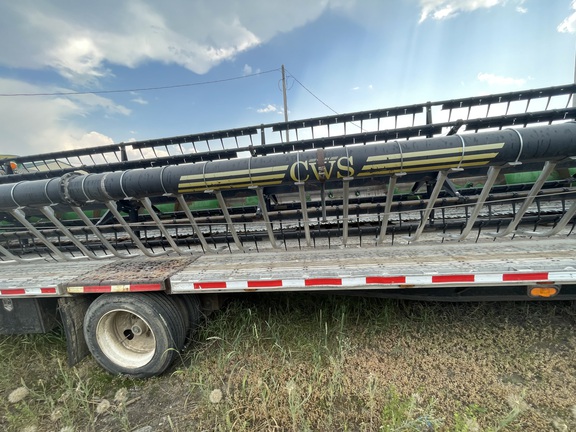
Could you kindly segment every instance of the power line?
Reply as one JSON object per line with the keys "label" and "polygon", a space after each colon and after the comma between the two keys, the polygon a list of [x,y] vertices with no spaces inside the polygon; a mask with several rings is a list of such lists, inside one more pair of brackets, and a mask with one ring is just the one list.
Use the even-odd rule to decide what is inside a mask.
{"label": "power line", "polygon": [[280,68],[264,71],[246,75],[214,80],[192,83],[188,83],[172,85],[151,87],[127,89],[90,91],[68,92],[38,93],[0,93],[0,97],[19,97],[42,96],[58,96],[77,95],[100,94],[139,92],[171,89],[207,85],[220,83],[243,79],[280,71]]}
{"label": "power line", "polygon": [[[290,72],[290,77],[296,82],[305,90],[316,99],[335,114],[339,115],[340,113],[335,110],[332,108],[305,86],[291,73]],[[359,125],[354,122],[350,122],[352,125],[357,127],[363,132],[365,131],[364,130],[361,125]],[[285,71],[289,72],[288,70]]]}
{"label": "power line", "polygon": [[332,108],[326,103],[317,96],[310,90],[305,86],[291,73],[290,72],[290,77],[291,77],[305,90],[316,99],[335,114],[340,114]]}

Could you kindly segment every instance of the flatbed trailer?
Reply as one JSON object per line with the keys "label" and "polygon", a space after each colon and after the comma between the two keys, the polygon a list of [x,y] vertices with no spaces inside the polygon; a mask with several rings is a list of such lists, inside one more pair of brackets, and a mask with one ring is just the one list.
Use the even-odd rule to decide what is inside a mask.
{"label": "flatbed trailer", "polygon": [[[45,267],[34,264],[25,264],[4,270],[0,287],[1,298],[17,298],[21,296],[72,296],[76,294],[98,294],[114,292],[163,291],[171,294],[269,292],[305,290],[313,291],[324,290],[392,290],[383,294],[410,297],[415,288],[457,288],[450,293],[450,300],[479,299],[477,295],[490,287],[492,294],[481,295],[485,300],[520,299],[530,296],[530,289],[562,285],[563,298],[576,299],[576,293],[570,285],[576,278],[574,263],[575,238],[566,237],[557,239],[522,240],[468,244],[444,243],[441,250],[434,244],[421,243],[412,247],[397,247],[384,250],[378,247],[335,249],[316,249],[312,256],[305,251],[248,253],[226,255],[226,266],[221,255],[203,255],[196,257],[133,259],[129,261],[111,259],[103,261],[60,263],[57,270],[48,271]],[[506,287],[517,288],[520,283],[522,289],[507,291]],[[438,293],[430,293],[429,298],[438,298]],[[419,291],[419,297],[426,298],[425,291]]]}
{"label": "flatbed trailer", "polygon": [[219,307],[222,296],[232,293],[296,291],[332,291],[344,294],[457,301],[500,300],[576,300],[576,189],[574,182],[576,147],[576,109],[572,107],[575,84],[527,91],[414,105],[101,147],[4,159],[6,175],[0,176],[0,333],[48,332],[60,318],[67,337],[69,360],[72,365],[90,352],[107,371],[141,377],[158,375],[167,368],[205,312]]}

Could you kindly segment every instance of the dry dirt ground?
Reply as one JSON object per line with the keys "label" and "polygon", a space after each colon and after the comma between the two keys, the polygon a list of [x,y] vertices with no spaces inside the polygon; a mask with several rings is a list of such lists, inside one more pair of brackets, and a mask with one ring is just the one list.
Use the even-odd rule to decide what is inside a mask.
{"label": "dry dirt ground", "polygon": [[[576,430],[576,337],[574,333],[576,314],[570,302],[445,304],[350,298],[330,296],[275,295],[259,296],[235,302],[209,319],[198,332],[193,345],[163,377],[137,381],[102,373],[92,359],[86,359],[73,369],[60,365],[65,359],[65,345],[59,338],[46,350],[35,339],[5,338],[0,344],[3,354],[12,346],[20,347],[9,351],[13,361],[31,360],[25,368],[10,371],[20,375],[2,376],[3,415],[0,429],[23,431],[187,431],[268,430],[321,431],[343,430],[390,431],[565,431]],[[7,402],[13,390],[24,385],[30,392],[21,402]],[[2,369],[11,368],[2,355]]]}

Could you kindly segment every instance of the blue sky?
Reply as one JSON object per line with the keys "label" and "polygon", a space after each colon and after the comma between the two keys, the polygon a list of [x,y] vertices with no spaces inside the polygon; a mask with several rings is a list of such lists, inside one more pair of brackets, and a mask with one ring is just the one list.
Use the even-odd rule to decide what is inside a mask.
{"label": "blue sky", "polygon": [[47,96],[0,96],[0,153],[28,154],[200,132],[281,121],[283,117],[280,67],[284,63],[288,74],[288,113],[294,119],[452,98],[564,84],[574,81],[576,14],[576,0],[169,0],[162,2],[150,0],[81,2],[70,0],[48,2],[23,0],[0,3],[0,91],[2,95],[71,92],[96,92],[194,84],[173,89]]}

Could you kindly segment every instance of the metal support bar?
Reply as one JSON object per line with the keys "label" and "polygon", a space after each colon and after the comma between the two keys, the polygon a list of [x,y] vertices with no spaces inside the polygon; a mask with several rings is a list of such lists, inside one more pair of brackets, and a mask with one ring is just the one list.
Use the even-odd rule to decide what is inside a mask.
{"label": "metal support bar", "polygon": [[353,179],[350,177],[344,177],[343,180],[343,214],[342,218],[343,222],[343,230],[342,243],[345,247],[347,244],[348,237],[349,217],[349,191],[350,181]]}
{"label": "metal support bar", "polygon": [[156,213],[153,208],[150,199],[146,197],[140,200],[139,200],[143,205],[149,214],[156,224],[158,228],[166,239],[172,248],[179,254],[183,255],[191,253],[191,251],[186,251],[180,248],[173,239],[171,235],[168,231],[165,226]]}
{"label": "metal support bar", "polygon": [[230,229],[231,234],[233,238],[234,242],[240,251],[245,252],[246,251],[241,242],[239,238],[230,215],[223,197],[221,191],[217,190],[212,192],[215,194],[224,217]]}
{"label": "metal support bar", "polygon": [[326,212],[326,192],[325,183],[322,183],[321,188],[320,194],[321,200],[321,204],[322,222],[326,222],[327,221]]}
{"label": "metal support bar", "polygon": [[381,224],[380,233],[377,240],[377,246],[381,245],[386,234],[388,223],[393,201],[394,192],[398,176],[394,175],[390,177],[386,196],[386,200],[384,212]]}
{"label": "metal support bar", "polygon": [[499,167],[490,167],[488,172],[487,179],[484,185],[481,193],[478,199],[465,227],[460,235],[448,235],[444,236],[459,241],[465,239],[472,229],[475,222],[484,204],[490,193],[491,189],[495,183],[500,172],[501,168]]}
{"label": "metal support bar", "polygon": [[120,213],[116,208],[116,203],[113,201],[105,201],[104,203],[120,224],[124,229],[134,243],[143,254],[149,257],[156,257],[165,255],[169,252],[166,251],[158,253],[152,253],[145,247],[131,227],[124,219]]}
{"label": "metal support bar", "polygon": [[271,222],[269,216],[266,204],[263,193],[262,188],[258,187],[255,187],[256,192],[258,197],[259,207],[263,217],[270,242],[273,248],[277,249],[279,247],[276,241]]}
{"label": "metal support bar", "polygon": [[0,245],[0,252],[4,255],[10,259],[7,261],[0,261],[0,265],[3,264],[8,264],[16,262],[20,263],[24,263],[42,260],[46,259],[42,257],[29,258],[26,259],[18,257],[13,254],[5,248],[4,247]]}
{"label": "metal support bar", "polygon": [[182,195],[179,194],[175,196],[181,208],[184,212],[188,219],[198,238],[205,251],[212,253],[217,250],[209,246],[201,230],[192,214],[191,210]]}
{"label": "metal support bar", "polygon": [[311,246],[311,240],[309,220],[307,204],[305,190],[305,182],[296,182],[295,184],[298,188],[301,205],[302,214],[306,240],[307,246]]}
{"label": "metal support bar", "polygon": [[103,259],[108,258],[104,256],[98,256],[93,253],[84,246],[68,228],[61,223],[55,215],[53,209],[47,206],[45,206],[40,208],[40,210],[61,232],[83,253],[86,257],[94,260]]}
{"label": "metal support bar", "polygon": [[71,208],[90,230],[100,241],[103,246],[111,253],[115,256],[119,258],[131,258],[137,255],[123,254],[119,253],[107,239],[105,238],[96,225],[94,225],[90,219],[86,215],[80,207],[72,206]]}
{"label": "metal support bar", "polygon": [[524,215],[542,188],[542,187],[547,179],[553,171],[556,165],[556,162],[547,161],[544,166],[538,178],[532,187],[528,195],[514,218],[503,232],[489,233],[487,234],[494,237],[502,237],[508,235],[514,231]]}
{"label": "metal support bar", "polygon": [[530,236],[541,237],[548,237],[556,234],[560,232],[570,221],[575,214],[576,216],[576,200],[568,210],[563,216],[556,226],[548,230],[544,231],[522,231],[522,233]]}
{"label": "metal support bar", "polygon": [[87,258],[86,256],[78,257],[72,257],[64,255],[57,247],[53,244],[33,225],[26,219],[26,215],[22,210],[18,209],[13,209],[8,212],[15,218],[23,225],[39,240],[51,250],[55,255],[64,260],[68,261],[82,259]]}
{"label": "metal support bar", "polygon": [[438,172],[435,186],[429,197],[428,203],[424,212],[422,216],[421,222],[413,236],[408,236],[405,238],[412,242],[417,241],[425,228],[426,222],[434,207],[436,201],[443,187],[445,181],[448,175],[448,171],[443,170]]}

